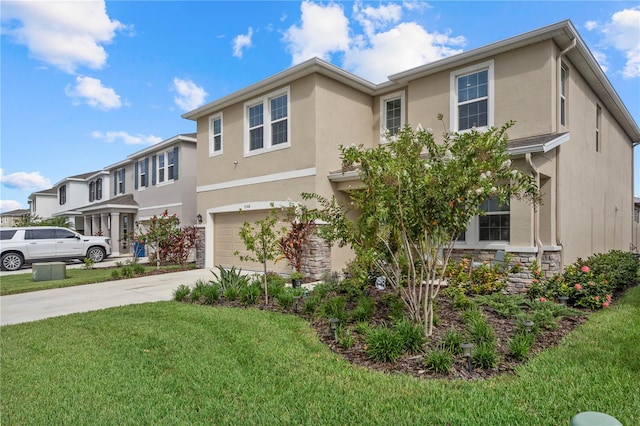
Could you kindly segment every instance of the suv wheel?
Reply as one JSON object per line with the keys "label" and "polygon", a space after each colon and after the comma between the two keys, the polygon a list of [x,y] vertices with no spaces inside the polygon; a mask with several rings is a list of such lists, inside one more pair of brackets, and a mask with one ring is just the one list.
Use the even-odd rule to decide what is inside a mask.
{"label": "suv wheel", "polygon": [[1,269],[8,271],[13,271],[18,270],[23,266],[24,262],[22,257],[19,253],[15,253],[7,253],[2,255],[1,264]]}
{"label": "suv wheel", "polygon": [[86,257],[90,259],[94,262],[98,263],[104,260],[105,256],[105,250],[99,247],[91,247],[88,251]]}

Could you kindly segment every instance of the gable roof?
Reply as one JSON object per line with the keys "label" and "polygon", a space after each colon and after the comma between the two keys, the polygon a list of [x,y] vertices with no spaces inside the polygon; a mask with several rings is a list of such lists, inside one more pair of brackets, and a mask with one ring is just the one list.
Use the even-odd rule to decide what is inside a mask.
{"label": "gable roof", "polygon": [[248,100],[261,91],[268,91],[312,73],[325,75],[372,96],[386,92],[395,87],[400,87],[415,79],[480,60],[546,40],[552,40],[561,50],[572,46],[575,40],[575,46],[568,50],[565,54],[580,73],[621,126],[629,138],[635,143],[640,143],[640,129],[570,20],[566,20],[481,47],[398,73],[389,76],[389,81],[376,85],[352,74],[336,66],[317,58],[313,58],[270,77],[182,115],[186,119],[194,120],[221,110],[231,105]]}

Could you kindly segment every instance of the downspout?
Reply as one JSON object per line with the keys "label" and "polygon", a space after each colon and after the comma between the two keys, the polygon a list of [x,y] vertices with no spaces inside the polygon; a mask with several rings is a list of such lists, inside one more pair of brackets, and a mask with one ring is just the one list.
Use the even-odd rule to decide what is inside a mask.
{"label": "downspout", "polygon": [[[564,252],[561,228],[560,213],[561,209],[560,184],[560,148],[559,146],[555,148],[556,150],[556,173],[555,178],[556,194],[555,216],[556,232],[556,245],[562,248],[560,252],[560,271],[564,270]],[[577,43],[577,39],[573,38],[568,46],[559,53],[556,62],[556,101],[557,105],[556,116],[556,132],[559,133],[561,125],[560,120],[560,104],[561,78],[562,58],[567,52],[575,47]]]}
{"label": "downspout", "polygon": [[[540,237],[540,214],[538,204],[534,202],[533,206],[534,212],[534,221],[533,226],[534,242],[536,249],[536,261],[538,266],[541,268],[542,264],[543,246]],[[533,172],[534,174],[536,185],[539,189],[540,185],[540,172],[533,163],[531,153],[526,153],[525,158],[527,163]]]}

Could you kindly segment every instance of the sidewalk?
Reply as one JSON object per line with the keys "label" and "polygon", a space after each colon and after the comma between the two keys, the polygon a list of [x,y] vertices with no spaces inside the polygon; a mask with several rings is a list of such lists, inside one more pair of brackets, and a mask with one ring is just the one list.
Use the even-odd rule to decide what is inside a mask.
{"label": "sidewalk", "polygon": [[119,306],[151,302],[171,300],[175,289],[182,284],[193,286],[198,279],[210,280],[213,276],[210,269],[206,268],[128,279],[111,281],[100,283],[31,292],[0,297],[0,326],[35,321],[47,318],[81,312],[85,312]]}

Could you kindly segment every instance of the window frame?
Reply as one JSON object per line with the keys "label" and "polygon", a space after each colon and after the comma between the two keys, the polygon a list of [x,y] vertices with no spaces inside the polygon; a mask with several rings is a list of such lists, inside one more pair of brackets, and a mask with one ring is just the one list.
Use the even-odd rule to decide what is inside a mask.
{"label": "window frame", "polygon": [[560,72],[560,79],[559,102],[559,121],[561,126],[567,127],[567,104],[568,80],[569,70],[567,66],[563,63],[561,63]]}
{"label": "window frame", "polygon": [[95,181],[91,181],[89,184],[89,202],[91,202],[95,201],[96,185]]}
{"label": "window frame", "polygon": [[602,135],[601,131],[602,127],[602,109],[600,105],[596,103],[596,112],[595,135],[595,152],[601,152]]}
{"label": "window frame", "polygon": [[102,198],[102,182],[103,182],[102,178],[98,178],[95,182],[95,200],[101,200]]}
{"label": "window frame", "polygon": [[[174,148],[173,148],[156,153],[156,174],[157,178],[155,186],[161,186],[171,184],[175,181],[175,175],[173,171],[175,168],[175,161],[176,161]],[[172,163],[169,163],[169,157],[173,156]],[[164,163],[162,167],[160,163]],[[169,177],[171,171],[171,179]]]}
{"label": "window frame", "polygon": [[[474,129],[478,131],[485,131],[489,128],[494,126],[494,109],[495,99],[494,88],[495,84],[494,79],[494,60],[490,60],[467,67],[461,69],[455,70],[450,73],[450,114],[451,120],[450,127],[455,132],[463,133],[468,132]],[[487,95],[483,97],[487,99],[487,125],[473,128],[459,129],[459,109],[461,102],[458,101],[458,82],[460,78],[481,72],[487,70]],[[461,104],[472,104],[472,102],[468,100]],[[478,100],[474,102],[479,102],[483,99],[477,98],[473,98]]]}
{"label": "window frame", "polygon": [[58,193],[59,205],[63,205],[66,204],[67,200],[66,193],[66,185],[61,185],[59,188]]}
{"label": "window frame", "polygon": [[[291,147],[291,100],[290,87],[287,86],[283,88],[269,93],[261,97],[252,99],[244,104],[244,156],[248,157]],[[286,95],[286,116],[272,120],[273,114],[271,101],[281,97]],[[274,144],[273,139],[274,132],[272,130],[274,124],[284,121],[286,120],[286,127],[287,137],[285,142]],[[262,123],[251,127],[250,124],[250,113],[251,109],[262,104]],[[262,139],[263,143],[261,148],[251,149],[251,131],[262,127]]]}
{"label": "window frame", "polygon": [[117,176],[117,188],[118,194],[124,194],[125,192],[125,169],[123,168],[118,170],[116,174]]}
{"label": "window frame", "polygon": [[[209,117],[209,157],[211,157],[223,154],[223,139],[224,141],[223,132],[223,114],[224,113],[220,112]],[[214,128],[215,130],[214,122],[220,120],[220,133],[215,133]],[[217,150],[215,146],[215,141],[216,137],[220,137],[220,146]]]}
{"label": "window frame", "polygon": [[[485,214],[481,216],[477,216],[478,232],[477,234],[478,238],[478,242],[483,243],[504,243],[509,244],[510,240],[511,214],[511,209],[509,203],[503,204],[498,201],[497,210],[488,210],[480,206],[485,212]],[[483,239],[481,236],[481,223],[482,218],[489,218],[492,216],[508,216],[509,220],[508,233],[508,239],[501,239]],[[508,210],[501,210],[499,206],[506,206]],[[489,202],[493,199],[489,198],[484,202]],[[502,229],[501,225],[498,229]]]}
{"label": "window frame", "polygon": [[[387,126],[388,122],[387,111],[387,104],[393,101],[400,100],[400,124],[398,128],[398,131],[402,129],[406,123],[406,103],[405,90],[381,96],[380,101],[380,127],[381,143],[386,142],[385,136],[388,130]],[[394,136],[397,132],[393,133],[390,133],[389,136]]]}

